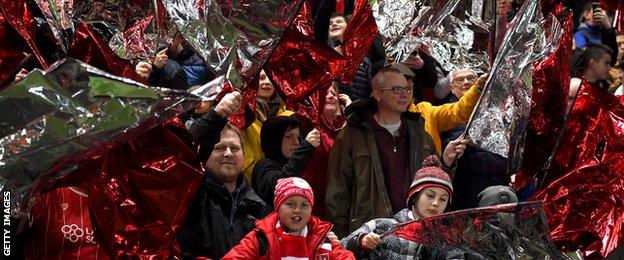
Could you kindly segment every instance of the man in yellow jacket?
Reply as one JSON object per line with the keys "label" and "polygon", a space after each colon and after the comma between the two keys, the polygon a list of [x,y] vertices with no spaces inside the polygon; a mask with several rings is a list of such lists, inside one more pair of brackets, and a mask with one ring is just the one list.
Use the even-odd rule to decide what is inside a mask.
{"label": "man in yellow jacket", "polygon": [[[458,102],[451,103],[435,106],[428,102],[411,103],[408,111],[420,113],[425,122],[425,131],[430,134],[434,142],[438,156],[442,151],[440,133],[450,130],[460,125],[467,123],[478,100],[486,79],[486,75],[478,78],[476,72],[469,69],[460,69],[452,72],[451,84],[455,83],[463,84],[463,89],[467,91]],[[409,77],[414,77],[414,74],[405,66],[401,64],[394,64],[408,80],[408,84],[413,84]],[[455,82],[460,79],[463,82]]]}

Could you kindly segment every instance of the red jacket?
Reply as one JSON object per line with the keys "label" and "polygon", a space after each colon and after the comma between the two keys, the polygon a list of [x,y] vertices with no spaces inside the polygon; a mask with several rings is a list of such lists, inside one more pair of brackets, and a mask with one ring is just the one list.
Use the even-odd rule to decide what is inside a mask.
{"label": "red jacket", "polygon": [[313,155],[308,162],[302,176],[310,185],[312,188],[316,199],[313,206],[312,215],[325,219],[325,196],[327,177],[327,172],[329,160],[329,156],[333,146],[334,140],[345,121],[343,117],[339,116],[335,121],[333,125],[328,122],[321,115],[321,121],[318,127],[321,135],[320,144],[315,150]]}
{"label": "red jacket", "polygon": [[[254,259],[277,260],[281,259],[278,235],[276,231],[276,225],[280,215],[276,212],[274,212],[263,219],[256,222],[256,228],[245,236],[238,245],[231,249],[222,259]],[[308,225],[307,247],[309,251],[308,256],[310,260],[317,259],[355,259],[354,255],[349,251],[344,249],[339,242],[331,242],[331,251],[320,246],[327,240],[327,234],[331,229],[333,224],[321,220],[311,215]],[[267,239],[268,244],[266,254],[260,257],[260,243],[257,232],[262,232]]]}

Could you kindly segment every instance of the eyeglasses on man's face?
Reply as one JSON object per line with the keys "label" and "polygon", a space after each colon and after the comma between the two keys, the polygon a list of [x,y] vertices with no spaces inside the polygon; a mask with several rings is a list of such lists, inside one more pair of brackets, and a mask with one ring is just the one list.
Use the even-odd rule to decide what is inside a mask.
{"label": "eyeglasses on man's face", "polygon": [[408,86],[404,87],[398,86],[393,86],[395,87],[385,88],[381,88],[377,90],[382,91],[386,91],[390,90],[391,91],[395,94],[400,94],[405,93],[410,94],[413,92],[413,88]]}
{"label": "eyeglasses on man's face", "polygon": [[453,79],[452,83],[462,83],[467,82],[472,84],[472,83],[476,82],[478,78],[475,76],[471,75],[471,76],[462,77],[458,77],[454,79]]}

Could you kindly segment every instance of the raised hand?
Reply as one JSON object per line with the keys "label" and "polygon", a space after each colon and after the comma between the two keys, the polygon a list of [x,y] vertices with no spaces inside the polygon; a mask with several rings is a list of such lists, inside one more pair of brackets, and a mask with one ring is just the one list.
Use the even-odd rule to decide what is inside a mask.
{"label": "raised hand", "polygon": [[235,114],[239,109],[241,105],[242,101],[242,95],[237,91],[226,94],[223,98],[222,98],[220,102],[216,105],[214,109],[216,113],[220,115],[222,117],[226,117]]}

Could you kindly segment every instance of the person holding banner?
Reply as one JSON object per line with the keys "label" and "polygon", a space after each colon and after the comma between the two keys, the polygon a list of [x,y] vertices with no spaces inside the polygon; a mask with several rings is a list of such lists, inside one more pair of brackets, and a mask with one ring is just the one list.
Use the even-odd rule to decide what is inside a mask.
{"label": "person holding banner", "polygon": [[426,158],[420,170],[416,173],[413,181],[407,193],[407,200],[406,207],[391,218],[380,218],[369,221],[341,241],[344,246],[355,254],[358,259],[405,259],[409,258],[416,259],[426,258],[431,254],[427,248],[415,242],[392,235],[384,236],[383,234],[399,224],[443,213],[446,209],[452,196],[453,188],[450,176],[440,168],[441,164],[439,158],[433,155]]}

